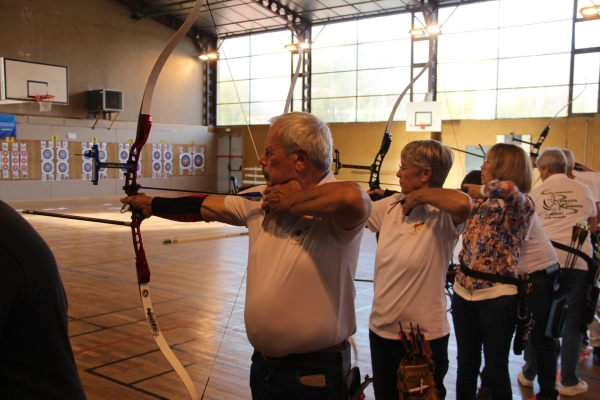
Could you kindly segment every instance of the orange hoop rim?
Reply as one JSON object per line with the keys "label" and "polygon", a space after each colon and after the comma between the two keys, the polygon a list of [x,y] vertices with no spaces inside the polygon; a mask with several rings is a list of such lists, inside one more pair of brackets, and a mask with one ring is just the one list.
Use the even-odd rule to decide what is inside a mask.
{"label": "orange hoop rim", "polygon": [[42,94],[36,94],[35,96],[34,94],[35,102],[39,103],[45,100],[50,100],[56,97],[54,95]]}

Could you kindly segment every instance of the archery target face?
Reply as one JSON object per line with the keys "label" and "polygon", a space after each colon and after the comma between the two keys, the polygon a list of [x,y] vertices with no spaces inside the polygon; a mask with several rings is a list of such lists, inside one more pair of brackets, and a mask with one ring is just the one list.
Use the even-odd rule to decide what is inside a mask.
{"label": "archery target face", "polygon": [[57,155],[60,160],[64,160],[68,158],[68,152],[64,149],[60,149],[59,151],[58,149]]}
{"label": "archery target face", "polygon": [[99,159],[104,160],[106,157],[106,151],[103,149],[99,149],[98,154],[99,155]]}
{"label": "archery target face", "polygon": [[44,174],[45,173],[52,173],[54,169],[53,163],[49,162],[44,162],[42,166]]}
{"label": "archery target face", "polygon": [[172,158],[172,151],[165,151],[164,155],[164,159],[168,161],[170,161]]}
{"label": "archery target face", "polygon": [[181,165],[186,168],[190,166],[191,162],[191,159],[189,155],[186,154],[181,157]]}
{"label": "archery target face", "polygon": [[127,159],[129,154],[128,151],[124,150],[121,150],[120,154],[120,158],[123,160],[126,160]]}
{"label": "archery target face", "polygon": [[196,154],[194,157],[194,165],[199,168],[203,166],[203,156],[199,154]]}
{"label": "archery target face", "polygon": [[83,168],[86,173],[91,173],[92,171],[92,164],[90,163],[84,163]]}
{"label": "archery target face", "polygon": [[153,170],[157,172],[159,172],[161,169],[161,164],[159,162],[155,162],[154,164],[153,162]]}
{"label": "archery target face", "polygon": [[68,170],[68,164],[64,162],[60,162],[59,164],[58,162],[57,168],[59,173],[66,173]]}
{"label": "archery target face", "polygon": [[159,150],[155,150],[154,152],[153,150],[153,159],[156,160],[160,160],[161,158],[161,152]]}
{"label": "archery target face", "polygon": [[165,163],[164,166],[164,170],[167,172],[171,172],[172,170],[172,163]]}
{"label": "archery target face", "polygon": [[44,160],[48,160],[52,159],[53,154],[52,150],[48,149],[44,149],[42,153],[42,156]]}
{"label": "archery target face", "polygon": [[21,169],[22,171],[26,171],[27,169],[27,165],[21,165]]}

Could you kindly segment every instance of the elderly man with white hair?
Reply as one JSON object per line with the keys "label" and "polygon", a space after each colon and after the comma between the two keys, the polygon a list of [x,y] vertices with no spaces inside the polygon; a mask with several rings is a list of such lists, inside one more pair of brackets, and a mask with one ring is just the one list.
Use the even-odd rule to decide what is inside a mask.
{"label": "elderly man with white hair", "polygon": [[[536,162],[543,183],[532,190],[530,194],[535,203],[536,211],[549,238],[554,241],[569,246],[571,242],[571,234],[573,226],[579,223],[588,224],[592,226],[596,226],[596,206],[590,189],[586,186],[569,178],[566,174],[567,170],[567,159],[560,148],[549,148],[541,152]],[[587,391],[587,383],[577,376],[582,335],[579,326],[579,322],[588,282],[587,263],[579,257],[573,269],[565,270],[569,301],[567,317],[561,352],[561,386],[558,392],[562,395],[576,395]],[[560,266],[564,269],[568,253],[557,249]],[[580,250],[591,256],[592,252],[592,243],[587,239]]]}

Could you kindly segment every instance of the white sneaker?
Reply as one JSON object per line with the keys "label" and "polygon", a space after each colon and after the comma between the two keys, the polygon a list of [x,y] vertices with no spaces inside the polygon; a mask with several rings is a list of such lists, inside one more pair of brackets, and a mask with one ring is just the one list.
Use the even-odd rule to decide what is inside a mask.
{"label": "white sneaker", "polygon": [[523,374],[523,373],[521,369],[518,373],[517,378],[518,382],[521,386],[528,387],[533,387],[534,385],[534,381],[532,380],[527,379]]}
{"label": "white sneaker", "polygon": [[577,385],[569,386],[562,385],[559,390],[560,395],[571,396],[577,395],[579,394],[584,393],[588,390],[588,386],[586,382],[580,379]]}

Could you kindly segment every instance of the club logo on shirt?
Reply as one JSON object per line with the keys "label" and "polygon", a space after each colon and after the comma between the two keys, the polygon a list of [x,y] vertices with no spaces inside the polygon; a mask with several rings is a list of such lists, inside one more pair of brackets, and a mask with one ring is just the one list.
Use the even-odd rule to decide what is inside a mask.
{"label": "club logo on shirt", "polygon": [[545,196],[543,203],[543,209],[549,211],[543,215],[545,219],[563,218],[565,214],[575,214],[579,212],[578,208],[580,209],[584,207],[578,203],[578,199],[572,198],[570,199],[567,194],[572,194],[572,191],[559,191],[545,190],[540,193]]}
{"label": "club logo on shirt", "polygon": [[411,229],[408,233],[414,236],[420,235],[419,234],[420,232],[424,226],[424,222],[418,222],[414,224],[413,224]]}
{"label": "club logo on shirt", "polygon": [[299,229],[292,233],[290,243],[293,245],[301,245],[308,234],[309,228],[308,226],[302,230]]}

